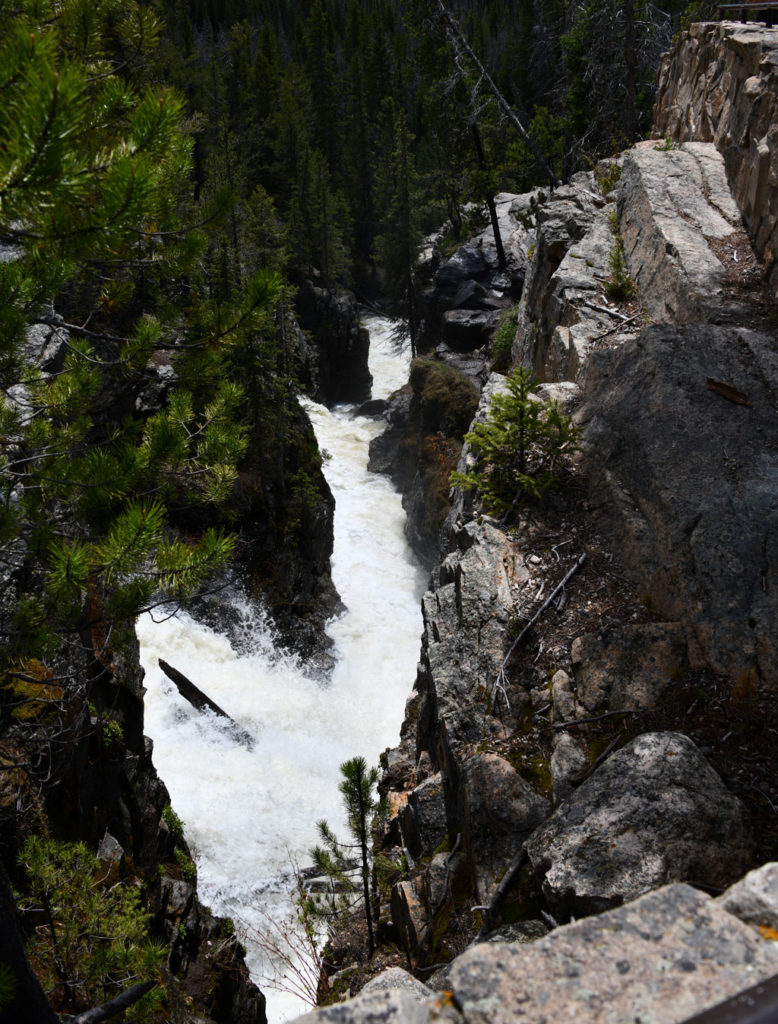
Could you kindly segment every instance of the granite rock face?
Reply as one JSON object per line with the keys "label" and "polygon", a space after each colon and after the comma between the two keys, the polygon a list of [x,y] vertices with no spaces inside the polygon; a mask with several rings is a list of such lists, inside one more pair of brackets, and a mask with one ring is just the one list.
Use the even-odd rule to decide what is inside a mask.
{"label": "granite rock face", "polygon": [[716,901],[686,884],[671,884],[614,910],[557,929],[530,943],[489,942],[476,944],[456,959],[446,974],[446,992],[419,1003],[421,992],[379,991],[298,1018],[297,1024],[424,1024],[444,1021],[461,1024],[529,1024],[569,1020],[581,1024],[635,1024],[635,1020],[678,1024],[778,972],[778,945],[738,919]]}
{"label": "granite rock face", "polygon": [[630,150],[625,156],[619,190],[620,227],[631,275],[639,288],[641,303],[654,322],[679,324],[706,321],[717,322],[730,316],[737,317],[737,311],[729,310],[721,294],[724,267],[710,248],[709,239],[727,239],[741,224],[741,215],[729,189],[721,156],[711,144],[687,143],[678,150],[655,149],[652,143],[642,143]]}
{"label": "granite rock face", "polygon": [[731,795],[691,740],[678,733],[644,733],[614,754],[559,807],[547,822],[535,831],[526,845],[530,861],[552,913],[560,919],[601,912],[669,882],[684,881],[721,888],[747,868],[751,852],[741,803]]}
{"label": "granite rock face", "polygon": [[464,850],[473,873],[475,894],[482,903],[487,903],[513,857],[536,826],[546,818],[550,810],[548,802],[531,788],[507,761],[493,754],[483,753],[470,758],[462,767],[456,828],[462,833]]}
{"label": "granite rock face", "polygon": [[686,885],[672,884],[620,909],[567,926],[528,946],[482,944],[461,955],[451,972],[450,985],[467,1024],[514,1024],[518,1021],[575,1021],[579,1024],[633,1024],[637,1020],[675,1024],[778,971],[778,946],[761,938],[706,896]]}
{"label": "granite rock face", "polygon": [[774,598],[778,563],[778,424],[774,415],[778,385],[778,355],[772,338],[745,328],[691,325],[646,328],[635,340],[614,351],[598,354],[589,364],[584,403],[577,416],[585,431],[585,465],[590,479],[592,499],[621,542],[630,573],[659,616],[682,623],[688,635],[690,663],[744,681],[750,672],[771,688],[778,686],[778,608]]}
{"label": "granite rock face", "polygon": [[655,135],[683,141],[712,142],[723,156],[727,174],[738,207],[744,217],[758,253],[764,258],[773,290],[778,290],[778,195],[775,187],[778,171],[778,29],[752,24],[721,23],[693,24],[687,33],[683,33],[660,67],[658,94],[655,107]]}

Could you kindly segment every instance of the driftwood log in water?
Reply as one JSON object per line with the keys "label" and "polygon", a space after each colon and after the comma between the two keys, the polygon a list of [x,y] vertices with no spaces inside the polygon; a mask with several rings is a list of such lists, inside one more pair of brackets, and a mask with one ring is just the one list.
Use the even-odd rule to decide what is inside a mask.
{"label": "driftwood log in water", "polygon": [[239,741],[246,744],[251,749],[254,745],[254,738],[226,712],[189,679],[182,673],[160,658],[158,660],[159,666],[164,673],[175,685],[181,695],[199,711],[209,710],[218,716],[226,719],[230,722]]}

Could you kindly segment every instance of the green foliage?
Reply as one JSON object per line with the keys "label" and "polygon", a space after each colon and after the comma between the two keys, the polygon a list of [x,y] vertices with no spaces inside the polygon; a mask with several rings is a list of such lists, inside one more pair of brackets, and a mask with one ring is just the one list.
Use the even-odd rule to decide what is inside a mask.
{"label": "green foliage", "polygon": [[[0,560],[7,569],[23,556],[25,583],[5,604],[6,659],[51,655],[66,633],[132,618],[157,595],[183,601],[233,554],[233,539],[215,527],[188,539],[171,536],[170,519],[184,520],[198,509],[212,512],[229,501],[248,439],[246,386],[276,363],[276,350],[259,352],[257,339],[276,334],[273,316],[282,290],[279,276],[267,268],[268,235],[262,236],[256,216],[271,217],[259,191],[253,201],[253,273],[230,282],[202,278],[208,234],[184,227],[182,198],[192,170],[192,144],[184,123],[184,99],[169,88],[151,85],[143,67],[160,31],[149,6],[112,0],[25,1],[0,13],[0,98],[8,115],[0,126],[0,233],[17,247],[0,268]],[[142,422],[134,400],[149,379],[149,366],[172,362],[176,384],[159,410]],[[29,327],[62,333],[64,364],[54,372],[30,364]],[[233,383],[235,365],[252,346],[251,372],[241,365],[240,385]],[[199,211],[205,220],[217,216],[212,205]]]}
{"label": "green foliage", "polygon": [[503,314],[493,336],[491,343],[491,369],[498,372],[504,372],[510,367],[513,342],[515,337],[518,319],[518,307],[514,306]]}
{"label": "green foliage", "polygon": [[[369,956],[373,955],[375,944],[369,886],[371,858],[370,853],[370,831],[374,817],[384,812],[383,806],[373,795],[380,776],[378,768],[368,769],[364,757],[355,757],[339,766],[343,777],[339,787],[343,800],[351,843],[343,843],[338,840],[325,820],[316,823],[322,844],[310,850],[316,868],[331,880],[330,892],[323,897],[309,896],[305,903],[305,912],[310,918],[322,917],[331,921],[351,908],[361,895],[368,933]],[[352,878],[352,857],[355,850],[359,853],[361,888],[355,885]]]}
{"label": "green foliage", "polygon": [[[70,844],[33,836],[25,844],[19,860],[27,875],[29,893],[19,900],[19,910],[45,922],[33,932],[26,951],[47,993],[60,991],[70,1010],[79,1011],[106,1001],[137,982],[155,978],[164,958],[164,951],[149,939],[149,915],[144,911],[138,890],[124,883],[103,888],[99,861],[82,843]],[[153,1021],[160,1001],[160,990],[156,988],[127,1013],[127,1019],[134,1022]]]}
{"label": "green foliage", "polygon": [[620,180],[622,172],[622,167],[614,161],[609,162],[601,162],[595,169],[595,176],[601,192],[605,196],[612,192]]}
{"label": "green foliage", "polygon": [[12,1001],[16,992],[18,984],[15,974],[9,965],[0,962],[0,1011],[6,1005]]}
{"label": "green foliage", "polygon": [[182,842],[184,835],[184,827],[181,819],[168,802],[163,809],[162,814],[162,818],[175,843],[178,844]]}
{"label": "green foliage", "polygon": [[197,871],[195,863],[190,856],[180,849],[176,849],[175,854],[176,860],[182,880],[194,888],[197,884]]}
{"label": "green foliage", "polygon": [[625,253],[623,239],[620,232],[618,215],[614,209],[609,215],[610,227],[615,239],[608,258],[610,275],[605,285],[605,289],[610,297],[618,301],[625,301],[635,297],[637,290],[635,283],[630,276]]}
{"label": "green foliage", "polygon": [[556,401],[541,402],[532,396],[533,381],[530,372],[519,367],[507,379],[508,394],[493,396],[488,421],[477,424],[465,439],[477,461],[475,467],[467,473],[454,472],[451,476],[451,485],[478,492],[484,508],[492,514],[508,516],[520,500],[538,500],[556,484],[558,470],[564,456],[576,450],[578,431]]}

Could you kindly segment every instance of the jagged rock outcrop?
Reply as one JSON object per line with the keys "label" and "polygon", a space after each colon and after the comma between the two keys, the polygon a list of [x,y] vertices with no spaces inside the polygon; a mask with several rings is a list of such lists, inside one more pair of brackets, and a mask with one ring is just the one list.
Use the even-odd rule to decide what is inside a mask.
{"label": "jagged rock outcrop", "polygon": [[654,117],[655,135],[680,141],[712,142],[722,155],[735,200],[744,217],[758,254],[764,259],[772,290],[778,290],[778,194],[775,187],[778,165],[778,30],[758,25],[725,23],[692,25],[678,40],[661,65]]}
{"label": "jagged rock outcrop", "polygon": [[480,942],[457,959],[446,976],[446,991],[431,999],[399,989],[377,992],[297,1018],[299,1024],[369,1024],[378,1020],[428,1024],[443,1020],[456,1024],[513,1024],[517,1021],[574,1020],[583,1024],[634,1024],[635,1018],[677,1024],[778,972],[778,945],[725,909],[723,904],[684,884],[674,883],[614,910],[557,929],[531,943]]}
{"label": "jagged rock outcrop", "polygon": [[435,348],[441,343],[455,352],[468,352],[478,349],[488,342],[502,312],[520,299],[527,263],[527,248],[532,242],[522,221],[530,211],[530,197],[504,193],[494,197],[498,223],[507,263],[501,268],[491,225],[459,247],[447,258],[442,258],[438,236],[431,238],[417,268],[417,303],[422,320],[418,344],[420,352]]}
{"label": "jagged rock outcrop", "polygon": [[583,366],[593,338],[613,328],[624,317],[617,311],[608,313],[609,301],[603,292],[603,284],[609,276],[608,257],[614,241],[608,215],[614,208],[614,196],[604,197],[598,194],[595,175],[583,172],[550,195],[545,190],[538,193],[541,199],[536,208],[536,243],[518,313],[518,325],[513,347],[513,361],[530,369],[540,381],[576,380]]}
{"label": "jagged rock outcrop", "polygon": [[408,384],[391,397],[385,414],[389,427],[370,443],[370,471],[389,474],[403,495],[402,502],[407,515],[405,533],[413,550],[424,564],[432,566],[439,556],[441,527],[447,511],[448,479],[459,457],[462,439],[469,426],[478,401],[478,388],[470,377],[444,359],[417,358],[413,361]]}
{"label": "jagged rock outcrop", "polygon": [[367,330],[361,326],[359,312],[353,295],[318,287],[306,278],[298,281],[295,307],[299,327],[306,332],[310,340],[308,349],[297,342],[304,390],[316,400],[328,406],[340,402],[359,403],[369,398],[372,379],[368,366],[369,338]]}
{"label": "jagged rock outcrop", "polygon": [[619,189],[620,226],[630,272],[638,287],[642,306],[653,321],[659,323],[721,322],[730,319],[737,320],[739,310],[721,294],[725,268],[712,250],[710,242],[727,240],[740,227],[741,217],[727,184],[723,160],[715,148],[709,144],[687,143],[678,150],[657,149],[651,142],[637,145],[625,155]]}
{"label": "jagged rock outcrop", "polygon": [[729,792],[690,739],[676,732],[641,735],[617,752],[571,795],[532,836],[526,846],[534,873],[541,883],[546,903],[558,921],[601,912],[669,882],[686,881],[719,890],[741,875],[749,865],[751,852],[742,806]]}

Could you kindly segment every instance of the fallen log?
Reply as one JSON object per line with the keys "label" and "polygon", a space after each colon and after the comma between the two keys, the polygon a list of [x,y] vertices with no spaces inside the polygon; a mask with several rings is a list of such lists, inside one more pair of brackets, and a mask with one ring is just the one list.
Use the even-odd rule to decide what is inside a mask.
{"label": "fallen log", "polygon": [[185,675],[160,658],[158,662],[161,670],[175,685],[182,697],[198,710],[202,712],[208,710],[229,721],[239,741],[245,743],[249,749],[253,749],[254,743],[254,738],[224,710],[209,697]]}
{"label": "fallen log", "polygon": [[156,985],[156,981],[146,981],[135,985],[108,1002],[82,1013],[75,1017],[71,1016],[63,1019],[70,1024],[99,1024],[117,1015],[136,1003]]}

